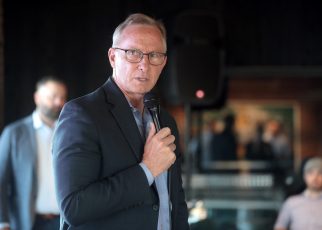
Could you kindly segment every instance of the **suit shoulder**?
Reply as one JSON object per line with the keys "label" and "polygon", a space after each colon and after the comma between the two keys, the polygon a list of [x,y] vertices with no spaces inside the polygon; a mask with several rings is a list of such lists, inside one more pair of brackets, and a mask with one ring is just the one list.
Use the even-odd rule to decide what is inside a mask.
{"label": "suit shoulder", "polygon": [[104,92],[101,86],[99,88],[92,92],[77,98],[71,100],[66,103],[64,107],[74,107],[76,104],[76,106],[87,107],[97,106],[97,103],[101,103],[104,102]]}
{"label": "suit shoulder", "polygon": [[4,131],[13,131],[20,130],[24,128],[29,125],[32,125],[32,115],[28,115],[30,116],[25,117],[11,123],[4,127]]}

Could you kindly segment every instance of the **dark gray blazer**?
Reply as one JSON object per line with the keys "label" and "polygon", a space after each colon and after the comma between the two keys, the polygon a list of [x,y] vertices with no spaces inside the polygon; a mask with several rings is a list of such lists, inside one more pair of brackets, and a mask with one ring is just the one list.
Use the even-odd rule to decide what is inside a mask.
{"label": "dark gray blazer", "polygon": [[[158,195],[154,186],[149,186],[146,176],[139,164],[141,162],[144,145],[130,107],[125,97],[113,80],[109,79],[104,85],[89,95],[70,101],[64,107],[59,119],[53,142],[54,168],[56,180],[57,196],[63,219],[61,229],[94,230],[156,230],[158,217]],[[170,170],[172,182],[170,195],[172,203],[172,221],[173,229],[180,230],[189,229],[187,221],[187,210],[182,185],[180,164],[181,156],[177,150],[177,160]],[[160,117],[163,125],[170,127],[177,140],[179,139],[176,125],[174,119],[162,109]]]}
{"label": "dark gray blazer", "polygon": [[32,115],[8,125],[2,133],[0,140],[0,222],[10,222],[11,229],[24,230],[31,230],[35,216],[35,203],[37,187],[37,175],[36,171],[37,155],[35,131],[34,132]]}

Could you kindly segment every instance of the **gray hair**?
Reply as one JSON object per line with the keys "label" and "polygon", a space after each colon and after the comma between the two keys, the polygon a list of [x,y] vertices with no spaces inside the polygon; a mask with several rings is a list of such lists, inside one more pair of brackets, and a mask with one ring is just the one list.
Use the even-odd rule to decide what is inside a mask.
{"label": "gray hair", "polygon": [[161,33],[164,42],[165,48],[166,46],[166,30],[164,24],[160,21],[154,19],[146,15],[140,13],[136,13],[128,16],[125,21],[120,24],[119,25],[115,30],[113,34],[113,42],[112,46],[116,45],[119,41],[121,34],[125,28],[131,25],[146,25],[153,26],[157,28],[158,28]]}
{"label": "gray hair", "polygon": [[322,158],[320,157],[314,157],[310,159],[305,163],[304,170],[304,174],[305,174],[311,171],[312,170],[319,170],[322,175]]}

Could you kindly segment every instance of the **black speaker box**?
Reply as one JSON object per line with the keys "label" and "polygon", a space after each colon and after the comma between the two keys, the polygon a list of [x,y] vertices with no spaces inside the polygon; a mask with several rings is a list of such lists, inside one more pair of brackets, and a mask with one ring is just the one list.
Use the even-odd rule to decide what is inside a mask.
{"label": "black speaker box", "polygon": [[194,108],[217,108],[222,106],[225,102],[227,87],[227,82],[223,74],[223,64],[224,54],[221,46],[218,22],[214,15],[202,13],[183,13],[175,18],[172,34],[172,38],[168,55],[168,59],[167,68],[165,72],[165,79],[162,83],[162,91],[167,103],[174,105],[188,103]]}

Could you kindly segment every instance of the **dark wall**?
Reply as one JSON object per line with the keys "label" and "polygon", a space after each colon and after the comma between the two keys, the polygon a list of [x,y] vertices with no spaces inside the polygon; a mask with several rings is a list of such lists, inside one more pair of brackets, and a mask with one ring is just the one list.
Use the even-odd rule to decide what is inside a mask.
{"label": "dark wall", "polygon": [[[64,79],[69,87],[69,98],[74,98],[87,93],[101,85],[111,73],[107,57],[107,51],[111,44],[113,30],[129,13],[140,12],[147,13],[155,17],[160,17],[162,8],[158,6],[157,1],[124,1],[120,0],[108,1],[88,0],[76,2],[68,1],[27,1],[5,0],[4,6],[5,48],[5,108],[4,121],[8,123],[32,112],[34,106],[32,97],[35,83],[42,75],[55,74]],[[169,11],[182,4],[179,0],[176,4],[172,4]]]}
{"label": "dark wall", "polygon": [[15,119],[31,112],[33,108],[33,103],[32,96],[36,80],[44,75],[51,74],[55,74],[66,80],[69,87],[71,98],[81,95],[96,87],[103,82],[110,71],[106,58],[106,52],[110,44],[111,30],[121,18],[116,15],[121,15],[115,10],[109,10],[110,7],[115,9],[120,8],[111,4],[103,8],[84,2],[75,4],[61,3],[49,3],[44,1],[39,3],[16,3],[13,1],[6,1],[5,8],[5,36],[6,40],[5,53],[6,68],[5,75],[6,91],[5,89],[6,99],[5,121],[10,121]]}
{"label": "dark wall", "polygon": [[171,1],[143,0],[139,1],[121,0],[100,1],[96,0],[72,1],[30,1],[4,0],[5,61],[5,107],[4,120],[5,124],[30,113],[34,107],[32,97],[35,81],[45,74],[55,74],[66,80],[70,90],[70,98],[75,98],[91,91],[103,83],[111,72],[106,55],[111,43],[111,37],[115,26],[125,18],[129,13],[142,12],[164,20],[169,31],[168,41],[170,49],[174,44],[172,34],[172,23],[176,15],[185,10],[211,11],[217,14],[222,26],[224,34],[222,45],[226,52],[226,67],[237,66],[279,65],[296,66],[321,65],[322,55],[321,5],[320,1],[300,0],[291,1],[221,0],[187,0]]}
{"label": "dark wall", "polygon": [[231,1],[224,1],[224,15],[226,38],[225,42],[227,51],[227,63],[232,66],[241,65],[290,65],[294,66],[311,65],[317,65],[321,66],[322,54],[322,43],[320,42],[322,38],[322,16],[321,12],[322,8],[322,1],[310,0],[296,0],[292,1],[284,0],[261,1],[253,0],[235,0]]}

